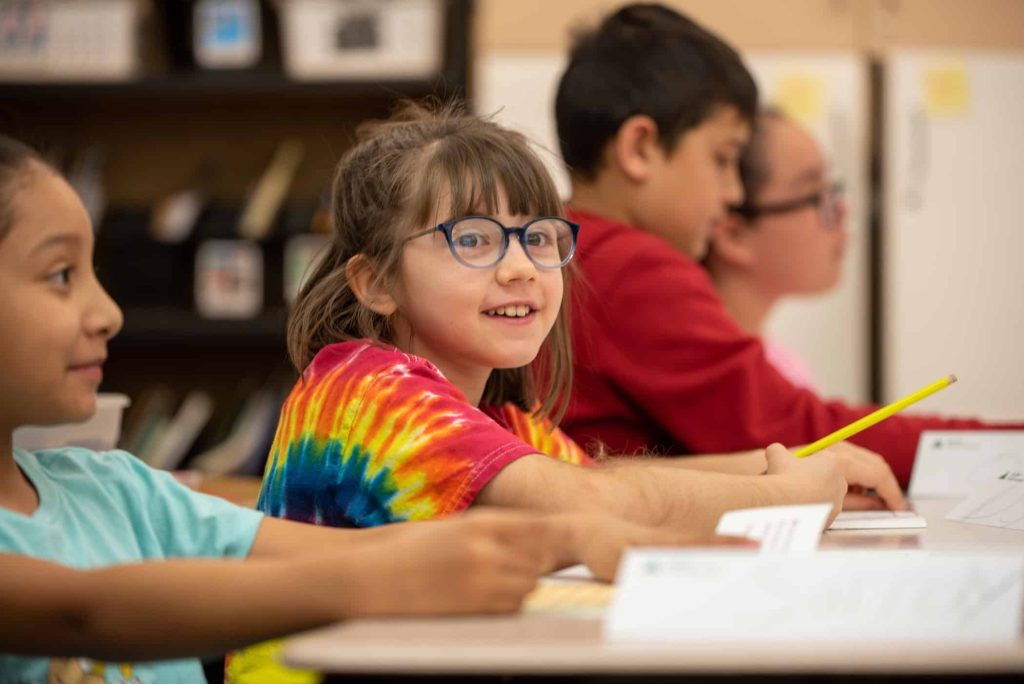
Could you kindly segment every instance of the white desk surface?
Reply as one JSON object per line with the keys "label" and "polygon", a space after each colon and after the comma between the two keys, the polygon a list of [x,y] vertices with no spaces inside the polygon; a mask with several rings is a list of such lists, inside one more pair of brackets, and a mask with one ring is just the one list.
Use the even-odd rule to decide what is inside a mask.
{"label": "white desk surface", "polygon": [[[336,673],[485,675],[489,674],[550,675],[603,674],[913,674],[1024,673],[1024,638],[1009,645],[912,644],[879,642],[816,643],[813,647],[795,643],[743,642],[672,644],[637,644],[607,643],[602,638],[600,615],[551,611],[489,617],[376,620],[358,620],[312,631],[288,640],[284,656],[289,665]],[[985,550],[1024,551],[1024,532],[956,523],[942,517],[957,501],[923,500],[914,502],[915,509],[929,520],[927,530],[842,531],[825,533],[821,546],[822,550],[887,549],[918,549],[942,551]]]}

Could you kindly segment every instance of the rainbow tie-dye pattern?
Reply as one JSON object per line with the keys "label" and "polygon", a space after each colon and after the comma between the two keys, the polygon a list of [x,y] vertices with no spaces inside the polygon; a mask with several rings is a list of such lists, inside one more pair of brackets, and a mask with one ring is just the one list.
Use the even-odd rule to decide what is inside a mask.
{"label": "rainbow tie-dye pattern", "polygon": [[586,464],[592,462],[578,446],[547,422],[511,406],[477,410],[429,361],[361,341],[332,344],[319,352],[289,396],[284,405],[266,469],[258,507],[269,515],[337,527],[370,527],[392,522],[442,517],[468,508],[482,487],[506,465],[525,454],[542,453],[571,463]]}
{"label": "rainbow tie-dye pattern", "polygon": [[[284,405],[266,469],[258,507],[269,515],[331,526],[368,527],[398,521],[439,517],[467,509],[482,487],[507,464],[526,454],[541,453],[573,464],[593,464],[590,458],[560,430],[512,405],[476,409],[431,363],[414,356],[361,341],[332,344],[319,352],[292,391]],[[280,640],[245,649],[231,656],[225,680],[233,684],[318,681],[316,674],[293,671],[279,663]]]}

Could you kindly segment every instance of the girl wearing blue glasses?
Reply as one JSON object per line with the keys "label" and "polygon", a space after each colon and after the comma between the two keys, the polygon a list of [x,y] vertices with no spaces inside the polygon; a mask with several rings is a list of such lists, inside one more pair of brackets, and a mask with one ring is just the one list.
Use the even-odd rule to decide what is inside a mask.
{"label": "girl wearing blue glasses", "polygon": [[[388,122],[369,125],[338,167],[333,190],[334,240],[300,293],[289,321],[289,352],[301,376],[283,408],[264,475],[258,508],[272,516],[341,527],[369,527],[405,520],[423,520],[456,514],[477,503],[553,512],[568,523],[559,565],[586,562],[601,578],[611,579],[622,550],[628,546],[689,543],[710,539],[722,511],[774,501],[841,501],[847,483],[828,459],[802,465],[777,445],[768,477],[708,474],[667,467],[600,467],[554,425],[563,410],[571,373],[566,311],[568,270],[579,227],[564,219],[553,182],[522,136],[453,109],[431,114],[410,103]],[[231,682],[273,681],[284,676],[275,658],[279,644],[266,644],[232,655],[226,673]]]}
{"label": "girl wearing blue glasses", "polygon": [[[572,369],[567,306],[578,227],[565,219],[554,184],[523,136],[452,107],[435,113],[409,103],[388,122],[372,124],[339,164],[332,192],[333,242],[300,293],[288,324],[289,353],[301,377],[283,407],[264,477],[259,508],[271,516],[342,527],[363,527],[448,516],[481,504],[559,513],[574,520],[561,563],[585,561],[602,576],[611,578],[621,549],[633,545],[709,541],[723,511],[760,505],[829,502],[837,513],[848,487],[833,453],[799,460],[778,444],[756,454],[668,459],[594,459],[556,427],[568,399]],[[248,650],[232,659],[228,672],[234,682],[256,681],[274,672],[270,649]],[[740,474],[757,458],[765,475]],[[597,307],[587,315],[610,317],[615,313]]]}
{"label": "girl wearing blue glasses", "polygon": [[[259,507],[270,515],[334,526],[363,527],[448,516],[478,503],[559,512],[582,520],[566,543],[562,563],[589,559],[598,573],[611,578],[617,552],[624,546],[710,538],[723,511],[776,502],[828,501],[838,510],[847,485],[831,456],[798,460],[777,444],[768,450],[767,476],[699,472],[659,460],[598,463],[555,427],[570,388],[571,362],[566,309],[568,276],[578,227],[560,216],[561,205],[551,179],[522,136],[453,109],[431,113],[410,104],[389,121],[362,132],[364,137],[340,162],[333,188],[334,242],[299,295],[289,322],[289,353],[301,377],[284,405],[265,473]],[[267,663],[265,650],[236,655],[228,672],[240,682]]]}
{"label": "girl wearing blue glasses", "polygon": [[[333,188],[334,241],[299,295],[289,322],[289,353],[301,377],[285,403],[267,465],[259,507],[272,515],[336,526],[367,527],[398,521],[442,517],[481,503],[564,512],[603,511],[631,525],[597,531],[583,545],[620,533],[626,542],[645,536],[650,524],[694,537],[709,537],[722,511],[774,501],[840,501],[846,485],[829,458],[796,460],[780,446],[768,465],[770,477],[699,472],[664,462],[598,463],[555,426],[566,404],[572,365],[566,314],[567,290],[578,227],[560,216],[561,205],[552,181],[523,136],[452,108],[432,113],[410,103],[390,120],[362,131],[363,139],[340,162]],[[582,549],[568,549],[567,560],[584,555]],[[688,466],[700,466],[700,457],[685,460]]]}

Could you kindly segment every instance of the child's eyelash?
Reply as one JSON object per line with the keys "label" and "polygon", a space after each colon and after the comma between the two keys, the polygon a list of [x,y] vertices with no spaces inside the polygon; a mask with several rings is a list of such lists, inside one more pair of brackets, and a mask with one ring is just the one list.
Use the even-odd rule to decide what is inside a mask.
{"label": "child's eyelash", "polygon": [[53,271],[47,276],[48,280],[57,284],[64,286],[68,285],[70,282],[71,274],[74,269],[70,265]]}

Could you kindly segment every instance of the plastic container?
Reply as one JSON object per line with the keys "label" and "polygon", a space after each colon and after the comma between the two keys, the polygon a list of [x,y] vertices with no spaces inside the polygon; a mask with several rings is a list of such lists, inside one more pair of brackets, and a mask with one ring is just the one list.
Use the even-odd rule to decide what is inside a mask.
{"label": "plastic container", "polygon": [[138,28],[146,5],[138,0],[24,0],[20,2],[0,2],[0,80],[116,81],[127,80],[137,75],[140,69]]}
{"label": "plastic container", "polygon": [[120,434],[123,411],[130,403],[130,398],[122,394],[108,393],[100,393],[97,397],[97,409],[92,417],[81,423],[46,426],[27,426],[16,429],[13,434],[14,447],[30,451],[71,446],[83,447],[97,451],[106,451],[116,447]]}
{"label": "plastic container", "polygon": [[260,60],[262,52],[260,8],[257,0],[198,0],[194,8],[193,29],[193,47],[196,64],[208,69],[235,69],[252,67]]}
{"label": "plastic container", "polygon": [[442,67],[444,31],[444,5],[438,0],[379,0],[375,2],[360,0],[285,0],[280,3],[284,66],[288,75],[297,80],[337,80],[428,79],[437,75]]}

